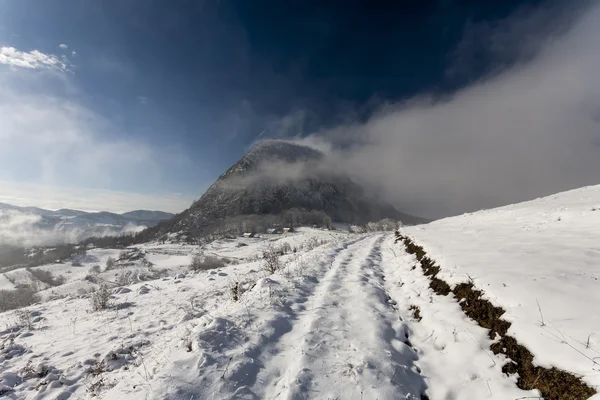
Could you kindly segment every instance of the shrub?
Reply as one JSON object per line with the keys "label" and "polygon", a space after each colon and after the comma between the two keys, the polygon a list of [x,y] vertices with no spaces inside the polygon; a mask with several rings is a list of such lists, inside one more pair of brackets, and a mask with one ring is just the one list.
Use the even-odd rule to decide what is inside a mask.
{"label": "shrub", "polygon": [[230,290],[231,296],[233,301],[238,301],[240,296],[239,284],[240,283],[236,282],[230,286]]}
{"label": "shrub", "polygon": [[288,242],[284,242],[281,246],[281,251],[283,254],[287,254],[291,252],[292,251],[292,247],[291,246]]}
{"label": "shrub", "polygon": [[102,284],[97,290],[93,292],[90,298],[91,305],[93,311],[98,311],[106,309],[110,307],[111,303],[111,293],[107,285]]}
{"label": "shrub", "polygon": [[311,237],[306,243],[305,245],[307,250],[309,251],[314,249],[325,243],[326,242],[322,240],[320,241],[315,237]]}
{"label": "shrub", "polygon": [[117,275],[115,279],[115,284],[119,286],[126,286],[134,282],[134,277],[132,271],[127,271]]}
{"label": "shrub", "polygon": [[272,274],[281,268],[280,257],[280,252],[271,245],[263,252],[263,269]]}
{"label": "shrub", "polygon": [[28,268],[27,271],[36,279],[50,286],[59,286],[65,283],[66,279],[62,276],[54,277],[52,273],[48,271],[40,269],[34,269]]}
{"label": "shrub", "polygon": [[420,308],[419,307],[415,305],[411,305],[409,308],[413,315],[413,318],[418,322],[420,322],[422,319],[420,312]]}
{"label": "shrub", "polygon": [[99,274],[101,271],[101,269],[99,265],[93,265],[95,266],[91,267],[90,272],[94,274]]}
{"label": "shrub", "polygon": [[115,268],[116,262],[114,258],[110,257],[108,257],[108,259],[106,261],[106,270],[110,270]]}
{"label": "shrub", "polygon": [[0,290],[0,312],[9,310],[22,308],[40,301],[39,296],[35,292],[34,288],[29,285],[21,285],[15,290]]}
{"label": "shrub", "polygon": [[31,317],[30,313],[22,310],[18,310],[15,315],[17,319],[17,323],[19,327],[22,327],[28,330],[33,330],[33,321]]}
{"label": "shrub", "polygon": [[190,264],[190,268],[194,271],[202,271],[221,268],[225,267],[225,264],[222,259],[218,258],[219,257],[211,256],[195,255],[192,260]]}

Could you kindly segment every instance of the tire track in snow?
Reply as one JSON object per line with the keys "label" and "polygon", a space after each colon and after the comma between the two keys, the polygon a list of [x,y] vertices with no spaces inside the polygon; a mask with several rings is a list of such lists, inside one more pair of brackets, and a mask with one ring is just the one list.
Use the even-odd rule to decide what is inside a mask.
{"label": "tire track in snow", "polygon": [[200,333],[198,343],[199,349],[203,354],[198,363],[200,367],[201,381],[200,387],[186,389],[186,392],[199,398],[248,398],[255,399],[264,398],[259,393],[263,391],[264,371],[285,347],[278,344],[293,328],[292,322],[298,320],[322,283],[333,270],[328,267],[347,252],[350,247],[357,246],[369,237],[360,236],[337,246],[320,258],[314,274],[304,277],[305,283],[297,287],[298,291],[292,299],[296,307],[280,306],[271,308],[269,317],[260,321],[251,331],[244,332],[242,326],[237,326],[234,319],[227,315],[213,319],[208,329]]}
{"label": "tire track in snow", "polygon": [[416,354],[407,343],[407,329],[391,303],[383,284],[385,279],[381,265],[380,247],[385,235],[373,235],[362,241],[348,246],[347,250],[334,260],[332,267],[313,295],[314,306],[295,323],[291,332],[283,337],[280,344],[282,351],[267,369],[264,398],[301,399],[317,398],[370,399],[420,399],[426,385],[414,363],[417,358]]}

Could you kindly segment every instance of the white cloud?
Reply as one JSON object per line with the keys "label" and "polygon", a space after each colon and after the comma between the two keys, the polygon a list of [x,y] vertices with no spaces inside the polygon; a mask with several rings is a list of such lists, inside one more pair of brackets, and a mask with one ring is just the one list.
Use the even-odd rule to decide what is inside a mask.
{"label": "white cloud", "polygon": [[[348,124],[316,136],[346,146],[332,154],[331,168],[337,168],[374,187],[374,192],[390,199],[401,209],[425,216],[437,217],[517,202],[581,186],[600,183],[600,81],[597,76],[600,69],[600,6],[597,2],[564,34],[547,41],[539,40],[541,46],[531,60],[473,85],[448,98],[440,99],[425,96],[402,103],[382,106],[379,113],[365,123]],[[519,37],[509,37],[497,44],[511,48],[518,53]],[[553,29],[550,24],[536,24],[547,29]],[[508,24],[528,22],[508,20]],[[541,32],[528,31],[528,35],[537,35]]]}
{"label": "white cloud", "polygon": [[[189,205],[189,201],[172,202],[162,197],[129,196],[136,201],[125,200],[129,194],[117,195],[113,192],[83,192],[63,190],[64,186],[107,188],[140,183],[132,191],[157,187],[161,187],[166,169],[190,162],[178,146],[164,146],[159,149],[139,139],[119,136],[119,129],[110,122],[86,108],[66,99],[49,96],[20,94],[4,92],[0,96],[0,180],[19,181],[26,175],[30,181],[40,181],[44,185],[32,189],[30,199],[37,203],[54,202],[58,208],[69,202],[69,195],[75,196],[81,207],[108,210],[134,208],[149,206],[180,211],[181,204]],[[85,204],[85,193],[97,199],[89,204]],[[3,185],[0,192],[11,195],[7,185]],[[20,203],[35,203],[26,199]]]}
{"label": "white cloud", "polygon": [[52,54],[46,54],[36,50],[28,52],[20,51],[13,47],[8,47],[4,46],[0,48],[0,64],[3,64],[11,66],[15,68],[38,69],[43,69],[67,72],[70,66],[66,58],[57,56]]}
{"label": "white cloud", "polygon": [[61,44],[60,43],[59,48],[63,49],[67,49],[68,47],[69,46],[65,44]]}
{"label": "white cloud", "polygon": [[[39,74],[26,69],[11,71],[0,69],[0,178],[0,200],[11,204],[58,208],[70,207],[90,210],[127,211],[131,209],[150,208],[168,211],[180,211],[191,204],[192,200],[163,194],[166,177],[190,166],[190,161],[181,147],[174,143],[157,147],[142,137],[135,137],[129,132],[124,132],[114,122],[91,109],[80,101],[81,93],[72,83],[70,74],[51,73]],[[145,192],[153,195],[139,195],[127,192]]]}
{"label": "white cloud", "polygon": [[60,243],[74,243],[93,236],[113,236],[128,233],[134,233],[142,230],[147,226],[135,224],[131,222],[124,225],[111,223],[110,219],[106,220],[104,224],[95,223],[90,220],[81,219],[77,220],[63,220],[45,217],[15,210],[0,210],[0,246],[7,245],[28,247],[42,245],[54,245]]}
{"label": "white cloud", "polygon": [[177,213],[182,211],[190,206],[194,199],[175,193],[142,194],[108,190],[73,188],[31,183],[21,183],[6,181],[0,181],[0,202],[18,206],[33,206],[53,210],[64,208],[75,209],[86,211],[106,211],[120,213],[139,209],[156,210]]}

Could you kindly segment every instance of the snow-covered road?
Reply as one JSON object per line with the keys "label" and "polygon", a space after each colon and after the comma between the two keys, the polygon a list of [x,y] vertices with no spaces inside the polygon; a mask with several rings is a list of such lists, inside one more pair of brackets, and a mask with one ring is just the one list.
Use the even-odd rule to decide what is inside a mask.
{"label": "snow-covered road", "polygon": [[307,302],[306,311],[295,321],[289,334],[285,335],[277,346],[281,350],[265,369],[265,398],[299,399],[317,398],[399,398],[420,399],[426,385],[415,362],[418,357],[410,346],[407,327],[385,288],[385,275],[381,266],[381,246],[384,236],[374,235],[346,245],[336,256],[327,272],[318,284],[314,294]]}

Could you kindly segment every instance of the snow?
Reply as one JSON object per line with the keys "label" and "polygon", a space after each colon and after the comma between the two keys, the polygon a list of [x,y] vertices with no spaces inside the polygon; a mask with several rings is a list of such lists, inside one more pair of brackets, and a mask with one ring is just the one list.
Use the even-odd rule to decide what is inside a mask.
{"label": "snow", "polygon": [[[538,391],[523,391],[516,386],[516,377],[501,373],[505,358],[491,353],[488,332],[466,317],[455,298],[435,295],[413,256],[404,252],[391,233],[378,232],[365,234],[304,228],[292,233],[219,240],[206,245],[148,243],[125,250],[99,249],[89,250],[78,267],[69,262],[38,267],[66,276],[67,284],[42,291],[45,301],[22,310],[0,313],[0,393],[11,399],[234,399],[421,399],[425,393],[429,399],[513,399],[539,396]],[[508,309],[506,316],[513,324],[509,332],[536,354],[536,361],[581,373],[592,386],[600,384],[589,360],[552,336],[565,337],[569,344],[594,359],[600,338],[592,336],[587,350],[569,337],[581,338],[582,332],[600,332],[595,311],[598,269],[594,239],[598,237],[600,211],[590,211],[600,204],[600,189],[588,188],[546,199],[439,221],[425,226],[402,228],[440,262],[443,278],[454,284],[472,277],[488,298]],[[113,289],[112,308],[97,312],[91,310],[88,291],[100,282],[116,281],[123,274],[136,277],[134,283]],[[195,273],[187,268],[194,254],[214,255],[227,260],[226,267]],[[281,257],[282,268],[273,275],[263,270],[262,253],[270,248],[280,248],[286,244],[293,250]],[[118,259],[115,269],[104,270],[107,257]],[[541,326],[536,297],[543,309],[545,326]],[[422,319],[416,319],[411,308],[418,307]],[[25,278],[32,279],[24,270],[14,270]],[[24,317],[34,329],[22,328]],[[92,271],[93,265],[101,265],[101,272]]]}
{"label": "snow", "polygon": [[10,290],[14,289],[14,285],[4,274],[0,274],[0,290]]}
{"label": "snow", "polygon": [[600,198],[600,186],[591,186],[505,207],[440,220],[427,225],[404,228],[404,232],[425,248],[429,255],[436,260],[442,269],[439,277],[452,284],[473,279],[476,286],[484,291],[485,297],[506,310],[504,318],[512,323],[509,334],[514,336],[534,354],[536,364],[547,367],[554,366],[581,375],[588,384],[597,387],[600,383],[600,318],[597,308],[600,303]]}

